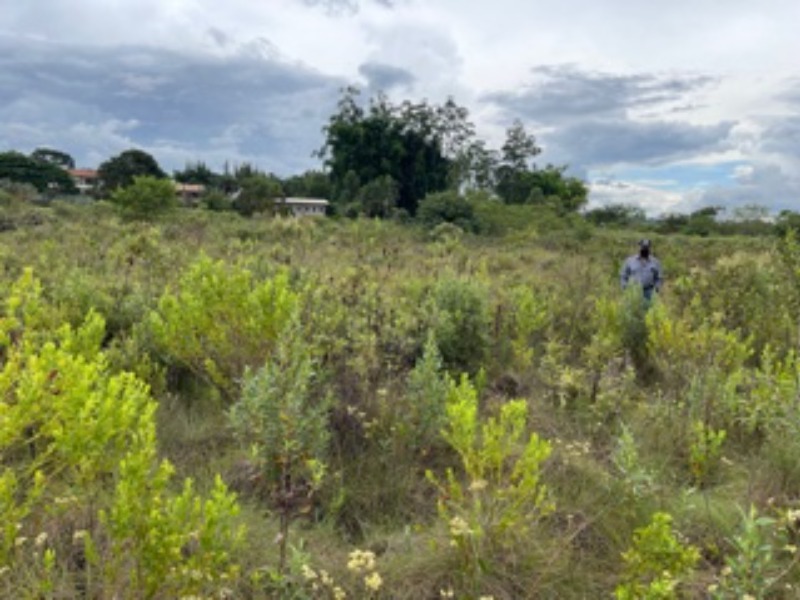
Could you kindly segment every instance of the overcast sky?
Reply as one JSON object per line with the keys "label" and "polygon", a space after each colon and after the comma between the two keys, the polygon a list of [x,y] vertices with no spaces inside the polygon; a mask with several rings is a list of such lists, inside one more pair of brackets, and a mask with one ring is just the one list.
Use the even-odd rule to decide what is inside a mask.
{"label": "overcast sky", "polygon": [[395,100],[424,98],[438,103],[450,96],[469,109],[480,135],[498,147],[513,119],[521,119],[543,147],[540,163],[569,164],[570,172],[591,182],[591,204],[618,202],[637,204],[652,212],[685,211],[712,204],[730,207],[755,203],[774,209],[800,209],[800,38],[800,0],[673,0],[669,3],[638,0],[135,0],[0,0],[0,150],[54,147],[71,153],[81,166],[91,167],[132,146],[151,152],[165,169],[181,168],[187,161],[203,160],[213,168],[248,161],[283,176],[320,166],[311,153],[322,144],[321,128],[335,108],[340,88],[353,83],[368,93],[383,89]]}

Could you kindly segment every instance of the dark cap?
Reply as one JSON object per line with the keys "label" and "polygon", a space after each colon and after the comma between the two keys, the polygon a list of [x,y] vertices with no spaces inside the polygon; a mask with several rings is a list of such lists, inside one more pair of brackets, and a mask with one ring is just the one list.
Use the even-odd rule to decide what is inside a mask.
{"label": "dark cap", "polygon": [[639,241],[639,247],[642,249],[650,249],[651,247],[651,241],[648,239],[643,239]]}

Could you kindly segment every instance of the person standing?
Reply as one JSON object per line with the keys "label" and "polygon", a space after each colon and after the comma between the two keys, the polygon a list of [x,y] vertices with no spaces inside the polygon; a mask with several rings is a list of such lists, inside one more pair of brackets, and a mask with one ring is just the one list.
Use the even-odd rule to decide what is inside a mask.
{"label": "person standing", "polygon": [[639,243],[639,253],[628,257],[624,263],[620,273],[621,286],[623,290],[633,283],[641,286],[644,298],[650,302],[654,293],[660,293],[663,282],[662,269],[659,261],[651,253],[652,244],[649,239],[642,239]]}

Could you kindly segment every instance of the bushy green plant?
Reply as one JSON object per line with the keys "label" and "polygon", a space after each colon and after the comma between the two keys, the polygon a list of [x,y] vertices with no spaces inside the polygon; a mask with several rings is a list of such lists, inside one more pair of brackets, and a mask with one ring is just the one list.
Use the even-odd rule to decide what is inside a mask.
{"label": "bushy green plant", "polygon": [[245,372],[241,399],[230,410],[230,421],[245,445],[250,447],[271,490],[281,518],[281,533],[279,570],[284,571],[290,521],[297,513],[310,508],[307,504],[313,493],[320,485],[324,472],[328,438],[327,417],[329,400],[314,389],[315,367],[309,346],[301,336],[302,331],[296,324],[287,328],[278,339],[274,354],[258,372]]}
{"label": "bushy green plant", "polygon": [[170,180],[147,176],[135,176],[132,185],[115,190],[110,198],[111,202],[119,207],[125,216],[137,219],[152,219],[174,208],[177,204],[177,199],[175,186]]}
{"label": "bushy green plant", "polygon": [[481,366],[489,348],[490,334],[490,320],[487,290],[477,282],[465,279],[448,277],[438,281],[433,290],[434,316],[434,332],[445,367],[453,373],[465,372],[476,373]]}
{"label": "bushy green plant", "polygon": [[633,546],[623,554],[624,567],[621,581],[615,591],[616,600],[670,600],[678,598],[678,585],[690,575],[700,557],[699,552],[695,547],[681,542],[672,527],[672,518],[669,514],[660,512],[654,514],[650,524],[634,531]]}
{"label": "bushy green plant", "polygon": [[797,563],[797,547],[788,544],[787,534],[795,525],[795,515],[792,510],[781,518],[774,518],[759,514],[755,507],[751,506],[747,513],[743,513],[739,531],[729,539],[733,551],[725,557],[725,564],[718,577],[716,582],[709,587],[710,597],[716,600],[729,600],[747,598],[758,600],[775,597],[776,586],[783,581]]}
{"label": "bushy green plant", "polygon": [[487,572],[493,562],[502,560],[503,552],[517,548],[524,542],[529,543],[531,530],[541,518],[554,510],[554,504],[542,479],[542,466],[551,453],[551,445],[534,433],[528,433],[528,407],[524,400],[509,401],[500,408],[499,415],[482,421],[478,415],[478,394],[472,383],[465,375],[458,384],[451,380],[447,403],[447,424],[442,432],[443,437],[458,455],[465,480],[450,468],[442,481],[430,471],[426,475],[439,491],[438,509],[441,518],[448,526],[452,544],[455,548],[465,582],[471,592],[476,592],[481,576]]}
{"label": "bushy green plant", "polygon": [[268,357],[278,338],[290,321],[298,301],[298,294],[291,290],[287,273],[279,273],[274,278],[259,282],[248,269],[224,264],[204,257],[192,265],[181,279],[178,292],[166,291],[158,301],[158,309],[150,314],[149,323],[155,342],[168,357],[184,365],[196,375],[216,387],[230,403],[236,398],[237,381],[247,366],[257,366]]}
{"label": "bushy green plant", "polygon": [[714,430],[701,420],[692,423],[689,453],[689,469],[695,484],[702,487],[708,483],[710,477],[718,466],[722,456],[722,446],[727,434],[725,430]]}
{"label": "bushy green plant", "polygon": [[641,497],[653,491],[655,483],[655,476],[643,463],[636,441],[630,429],[623,424],[612,458],[614,465],[620,473],[631,492],[636,497]]}
{"label": "bushy green plant", "polygon": [[[651,356],[668,385],[674,390],[683,389],[691,381],[693,373],[708,369],[716,369],[725,374],[731,374],[741,369],[753,353],[749,340],[741,338],[735,331],[731,331],[722,326],[717,315],[711,315],[695,326],[685,318],[671,314],[664,304],[657,302],[647,313],[646,317],[648,348]],[[693,302],[700,302],[698,297]]]}
{"label": "bushy green plant", "polygon": [[[4,458],[0,473],[0,520],[3,524],[0,542],[0,567],[6,571],[3,586],[9,580],[38,594],[55,594],[57,572],[74,573],[80,562],[84,571],[83,593],[106,598],[124,591],[134,597],[171,597],[212,590],[236,575],[231,553],[242,538],[234,519],[238,508],[234,498],[219,481],[208,501],[198,497],[188,481],[182,494],[174,497],[168,487],[173,467],[157,460],[154,415],[156,407],[145,384],[129,373],[112,374],[101,346],[105,331],[104,321],[95,313],[88,314],[83,325],[76,329],[66,325],[49,330],[47,303],[43,300],[41,287],[28,270],[10,291],[0,326],[0,452]],[[27,539],[36,539],[38,561],[31,566],[25,545]]]}
{"label": "bushy green plant", "polygon": [[423,354],[409,374],[407,381],[406,400],[402,414],[398,416],[398,435],[411,444],[413,448],[423,450],[435,445],[440,438],[440,431],[444,424],[446,399],[448,394],[448,384],[442,369],[442,362],[435,337],[430,333],[423,349]]}
{"label": "bushy green plant", "polygon": [[474,214],[473,206],[464,198],[454,191],[427,195],[420,203],[418,208],[417,217],[424,226],[431,229],[443,223],[451,223],[466,231],[477,232],[477,224]]}

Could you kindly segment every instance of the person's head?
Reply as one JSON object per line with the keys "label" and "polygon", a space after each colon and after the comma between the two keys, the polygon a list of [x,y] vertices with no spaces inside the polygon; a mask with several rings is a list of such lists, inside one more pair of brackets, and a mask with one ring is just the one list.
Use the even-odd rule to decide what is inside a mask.
{"label": "person's head", "polygon": [[640,256],[647,259],[650,255],[651,249],[651,241],[648,239],[642,239],[639,243],[639,248]]}

